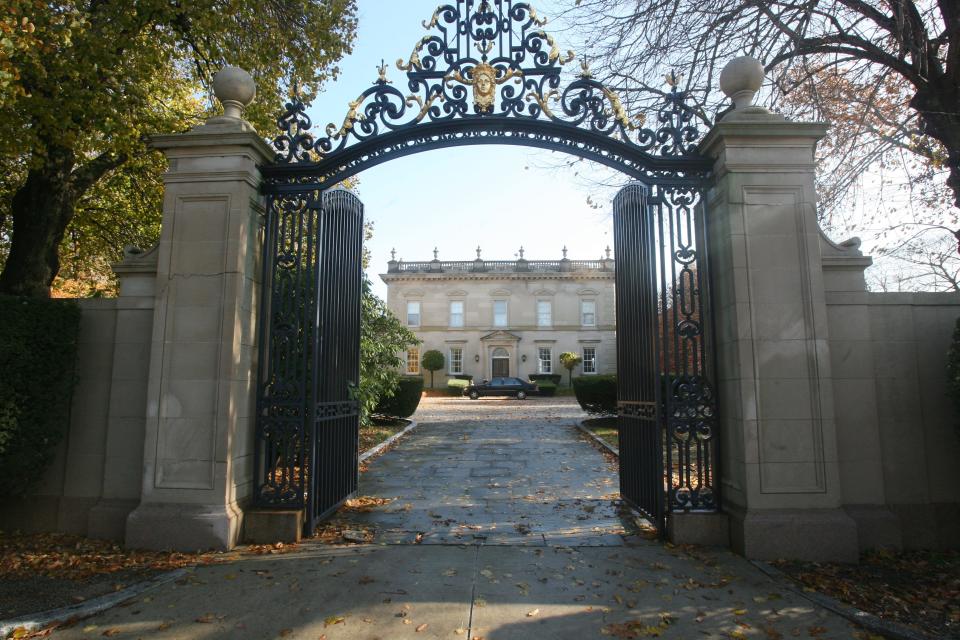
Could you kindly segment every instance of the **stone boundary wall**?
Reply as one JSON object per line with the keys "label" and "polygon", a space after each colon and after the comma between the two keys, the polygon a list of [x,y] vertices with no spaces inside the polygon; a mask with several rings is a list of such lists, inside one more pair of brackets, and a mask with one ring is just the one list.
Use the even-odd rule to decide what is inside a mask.
{"label": "stone boundary wall", "polygon": [[838,436],[838,451],[845,509],[857,522],[861,549],[885,545],[909,548],[933,548],[956,547],[960,541],[960,438],[956,425],[960,419],[946,394],[946,357],[955,323],[960,314],[960,293],[882,293],[865,291],[863,271],[872,261],[860,254],[856,241],[837,246],[824,239],[823,249],[831,366]]}
{"label": "stone boundary wall", "polygon": [[81,319],[77,368],[77,385],[73,394],[69,428],[45,477],[28,498],[1,506],[0,518],[5,530],[54,531],[86,535],[96,538],[124,540],[127,515],[139,504],[141,495],[147,384],[153,319],[156,263],[153,254],[129,251],[125,261],[113,266],[121,281],[120,298],[79,300]]}

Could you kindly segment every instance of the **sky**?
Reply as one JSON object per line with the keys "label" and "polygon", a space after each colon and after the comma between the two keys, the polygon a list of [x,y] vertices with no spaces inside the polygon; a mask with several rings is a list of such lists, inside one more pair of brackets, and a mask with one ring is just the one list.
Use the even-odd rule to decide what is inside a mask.
{"label": "sky", "polygon": [[[378,295],[385,297],[387,289],[376,274],[385,272],[392,248],[405,261],[432,260],[435,246],[441,260],[473,260],[479,245],[486,260],[512,260],[522,245],[527,259],[560,259],[562,247],[567,246],[570,259],[599,259],[613,242],[608,191],[598,198],[599,209],[586,202],[596,192],[573,170],[557,166],[569,157],[543,150],[505,145],[485,145],[429,151],[390,161],[359,174],[358,194],[364,202],[366,219],[374,223],[374,235],[368,246],[372,256],[369,272]],[[420,22],[428,20],[440,2],[436,0],[359,0],[359,25],[353,53],[341,60],[339,78],[326,86],[307,112],[314,122],[314,136],[321,135],[328,122],[342,123],[348,104],[376,80],[381,58],[389,63],[388,77],[398,86],[405,75],[395,65],[397,58],[407,59],[417,41],[427,33]],[[550,17],[550,0],[533,3],[541,14]],[[570,48],[558,35],[562,50]]]}

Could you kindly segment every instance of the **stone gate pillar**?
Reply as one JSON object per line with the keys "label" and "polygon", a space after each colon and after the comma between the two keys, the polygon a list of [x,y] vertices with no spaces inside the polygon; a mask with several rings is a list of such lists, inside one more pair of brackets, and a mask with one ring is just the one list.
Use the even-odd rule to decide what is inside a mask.
{"label": "stone gate pillar", "polygon": [[858,559],[856,524],[842,509],[828,342],[826,307],[816,211],[814,148],[828,128],[824,123],[791,122],[751,103],[763,80],[762,64],[752,58],[738,58],[726,66],[720,79],[721,89],[734,100],[735,108],[718,122],[702,144],[702,152],[714,158],[715,183],[707,197],[707,222],[716,327],[719,400],[721,419],[721,500],[729,516],[733,549],[751,558]]}
{"label": "stone gate pillar", "polygon": [[271,160],[272,152],[250,124],[242,119],[242,108],[254,100],[255,86],[247,72],[229,66],[214,78],[214,90],[226,112],[184,134],[157,136],[151,143],[168,157],[158,266],[147,403],[141,504],[127,517],[126,544],[131,547],[191,549],[229,548],[237,543],[242,522],[241,507],[251,493],[253,429],[256,379],[256,325],[260,272],[259,261],[263,212],[258,165]]}

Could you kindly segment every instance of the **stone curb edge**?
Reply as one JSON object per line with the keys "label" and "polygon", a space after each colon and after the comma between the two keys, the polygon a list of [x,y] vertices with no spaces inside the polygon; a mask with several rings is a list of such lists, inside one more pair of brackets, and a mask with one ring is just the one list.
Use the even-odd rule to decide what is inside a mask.
{"label": "stone curb edge", "polygon": [[402,430],[394,434],[379,444],[360,455],[358,462],[362,463],[371,457],[376,456],[398,439],[406,434],[413,429],[418,426],[418,422],[410,420],[408,425]]}
{"label": "stone curb edge", "polygon": [[35,632],[57,623],[64,623],[70,620],[86,618],[111,608],[123,602],[155,588],[180,578],[189,573],[191,569],[179,569],[163,573],[116,592],[97,597],[81,603],[6,620],[0,620],[0,638],[7,638],[19,629],[29,632]]}
{"label": "stone curb edge", "polygon": [[804,590],[793,578],[763,560],[749,560],[752,564],[769,577],[782,584],[782,586],[807,600],[855,623],[869,632],[879,634],[891,640],[936,640],[935,637],[894,622],[886,621],[873,614],[861,610],[819,592]]}
{"label": "stone curb edge", "polygon": [[612,454],[619,458],[619,451],[604,440],[595,434],[587,427],[583,424],[590,418],[578,421],[577,421],[576,426],[580,431],[584,433],[595,442]]}

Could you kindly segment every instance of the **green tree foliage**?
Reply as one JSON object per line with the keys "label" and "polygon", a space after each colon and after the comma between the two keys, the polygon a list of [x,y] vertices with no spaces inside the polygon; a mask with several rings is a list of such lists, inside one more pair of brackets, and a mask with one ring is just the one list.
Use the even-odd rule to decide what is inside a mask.
{"label": "green tree foliage", "polygon": [[427,350],[422,357],[422,367],[431,373],[430,387],[434,388],[434,372],[442,369],[445,365],[445,357],[440,351],[434,350]]}
{"label": "green tree foliage", "polygon": [[570,381],[570,386],[573,386],[573,382],[572,373],[574,368],[582,362],[582,357],[575,353],[571,352],[564,352],[560,354],[559,359],[562,366],[568,370]]}
{"label": "green tree foliage", "polygon": [[259,98],[245,115],[261,131],[270,130],[290,81],[298,84],[308,99],[339,71],[334,63],[350,49],[355,33],[355,0],[192,0],[186,3],[163,0],[107,0],[46,3],[35,0],[9,0],[0,23],[0,259],[6,259],[0,278],[0,292],[45,297],[60,268],[61,250],[82,265],[92,254],[106,261],[117,258],[124,243],[148,243],[156,237],[160,195],[157,185],[162,161],[151,156],[146,144],[149,135],[182,131],[199,122],[209,109],[202,96],[214,73],[227,63],[248,69],[256,79]]}
{"label": "green tree foliage", "polygon": [[405,363],[398,355],[411,346],[419,344],[418,338],[394,315],[387,308],[384,302],[373,293],[371,281],[364,275],[361,303],[361,341],[360,384],[358,390],[358,399],[361,411],[361,422],[366,425],[381,399],[393,396],[397,388],[399,377],[398,369]]}

